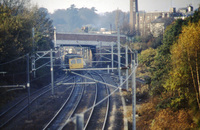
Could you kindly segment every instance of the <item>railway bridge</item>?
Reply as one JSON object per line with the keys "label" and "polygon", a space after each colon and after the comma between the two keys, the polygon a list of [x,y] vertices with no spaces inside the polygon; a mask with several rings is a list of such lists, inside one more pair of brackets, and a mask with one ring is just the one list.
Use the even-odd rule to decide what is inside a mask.
{"label": "railway bridge", "polygon": [[[104,47],[114,45],[117,43],[117,35],[100,34],[80,33],[55,33],[54,36],[54,45],[55,47],[60,46],[87,46]],[[122,35],[120,37],[120,43],[125,43],[126,41],[126,36]]]}
{"label": "railway bridge", "polygon": [[[85,60],[89,60],[91,63],[92,59],[93,59],[95,62],[97,57],[94,57],[95,53],[97,53],[101,52],[101,50],[105,48],[109,48],[110,49],[112,45],[114,46],[117,44],[118,40],[118,35],[104,34],[99,34],[81,33],[58,33],[54,32],[54,47],[63,47],[65,51],[67,50],[66,54],[67,52],[75,50],[72,48],[76,48],[76,53],[82,55]],[[122,35],[119,35],[120,41],[120,43],[125,43],[126,41],[126,36]]]}

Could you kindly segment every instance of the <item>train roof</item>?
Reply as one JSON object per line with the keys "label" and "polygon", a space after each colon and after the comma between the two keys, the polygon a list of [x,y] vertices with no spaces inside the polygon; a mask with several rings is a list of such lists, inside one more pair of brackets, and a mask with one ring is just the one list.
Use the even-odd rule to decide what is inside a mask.
{"label": "train roof", "polygon": [[82,58],[82,56],[75,54],[68,54],[66,55],[65,56],[65,57],[70,58]]}

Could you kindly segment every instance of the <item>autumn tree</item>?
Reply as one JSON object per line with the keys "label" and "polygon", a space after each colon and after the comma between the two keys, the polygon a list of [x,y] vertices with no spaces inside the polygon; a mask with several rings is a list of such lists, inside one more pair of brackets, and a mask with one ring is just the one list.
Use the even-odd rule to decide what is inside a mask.
{"label": "autumn tree", "polygon": [[[8,4],[4,3],[0,5],[0,48],[0,60],[1,62],[5,62],[6,60],[10,60],[14,58],[24,54],[30,51],[28,47],[30,47],[31,39],[30,40],[31,32],[31,23],[30,19],[27,19],[25,13],[21,14],[23,13],[16,14],[16,11],[20,9],[17,8],[8,6],[6,5]],[[27,11],[22,11],[25,12]]]}
{"label": "autumn tree", "polygon": [[179,33],[180,35],[182,28],[183,24],[184,26],[184,21],[182,20],[178,20],[176,21],[166,28],[165,33],[164,32],[162,43],[163,43],[160,47],[159,46],[157,50],[157,54],[155,57],[155,63],[154,74],[152,78],[152,89],[151,93],[154,95],[161,94],[164,90],[163,85],[165,84],[167,77],[168,79],[168,74],[171,68],[171,54],[170,49],[173,44],[177,41]]}
{"label": "autumn tree", "polygon": [[139,54],[139,58],[140,64],[144,65],[144,67],[149,67],[147,68],[152,67],[155,55],[156,55],[156,50],[152,48],[149,48],[149,49],[142,51],[140,55]]}
{"label": "autumn tree", "polygon": [[52,41],[54,28],[53,27],[53,21],[49,18],[48,14],[48,10],[45,8],[40,8],[34,7],[29,14],[32,22],[31,25],[33,29],[34,27],[34,34],[35,32],[34,40],[35,44],[34,42],[33,46],[37,52],[37,50],[48,50],[53,47],[53,45]]}
{"label": "autumn tree", "polygon": [[153,68],[155,68],[154,60],[155,60],[156,53],[157,53],[155,49],[151,48],[144,50],[140,53],[142,54],[139,54],[139,60],[140,66],[142,70],[140,71],[145,75],[141,75],[145,80],[146,84],[150,84],[151,83],[151,79],[153,74]]}
{"label": "autumn tree", "polygon": [[[52,46],[52,39],[53,31],[52,20],[49,19],[47,10],[43,9],[39,9],[36,7],[28,9],[25,5],[26,5],[25,0],[4,0],[0,2],[0,64],[3,63],[7,62],[22,56],[28,53],[32,53],[32,49],[34,46],[35,50],[49,50]],[[24,59],[23,63],[15,63],[7,65],[8,64],[4,65],[4,64],[0,66],[0,71],[4,71],[8,73],[21,73],[25,68],[26,64]],[[32,28],[34,28],[35,32],[34,40],[35,42],[33,45]]]}
{"label": "autumn tree", "polygon": [[[173,69],[170,72],[170,77],[165,86],[166,89],[173,92],[174,95],[178,95],[180,97],[178,98],[183,97],[188,101],[192,102],[192,105],[197,104],[197,105],[200,111],[200,80],[199,76],[200,70],[200,26],[200,19],[198,23],[189,23],[189,25],[188,26],[184,26],[183,29],[182,33],[179,37],[178,41],[177,42],[173,47],[171,51],[172,55],[171,59],[172,61],[172,65]],[[196,100],[196,103],[193,102]]]}

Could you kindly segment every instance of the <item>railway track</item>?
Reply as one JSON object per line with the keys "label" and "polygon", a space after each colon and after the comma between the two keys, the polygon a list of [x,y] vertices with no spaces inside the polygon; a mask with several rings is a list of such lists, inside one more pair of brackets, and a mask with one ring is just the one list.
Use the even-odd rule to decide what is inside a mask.
{"label": "railway track", "polygon": [[[89,85],[85,88],[85,93],[84,93],[87,98],[85,101],[83,97],[81,100],[72,117],[74,117],[74,114],[78,114],[83,113],[84,115],[84,130],[89,129],[105,129],[106,124],[108,117],[110,100],[109,98],[103,101],[101,100],[104,99],[108,94],[109,96],[109,90],[107,86],[103,84],[99,83],[94,85]],[[91,77],[91,79],[92,79],[104,82],[105,81],[103,77],[98,73],[96,72],[92,72],[94,73],[89,73],[88,72],[87,77]],[[64,127],[62,127],[60,128],[64,130],[67,129],[75,129],[75,124],[71,122],[68,121]],[[93,98],[91,99],[87,97],[88,95],[89,90],[87,90],[87,87],[91,90],[91,88],[95,89],[96,90],[93,90],[94,95],[89,96]],[[71,121],[74,121],[75,118],[71,118]],[[88,80],[89,82],[93,80]],[[89,104],[90,101],[90,106]]]}
{"label": "railway track", "polygon": [[[89,122],[89,120],[88,120],[91,116],[93,112],[93,110],[92,106],[94,106],[96,104],[97,94],[97,84],[91,83],[93,84],[85,84],[85,88],[84,93],[81,100],[80,101],[77,107],[72,115],[71,119],[67,121],[65,125],[62,128],[63,130],[68,129],[75,129],[75,124],[71,121],[74,121],[76,114],[79,114],[85,112],[83,111],[88,111],[84,113],[84,126],[88,126],[87,125]],[[83,79],[86,80],[83,82],[91,82],[94,80]],[[92,77],[89,73],[88,73],[86,74],[85,75],[85,76],[93,78]],[[88,108],[92,108],[92,109],[88,110]]]}
{"label": "railway track", "polygon": [[[27,96],[23,98],[17,102],[12,106],[0,114],[0,128],[2,128],[7,125],[15,118],[23,112],[28,108],[28,98]],[[50,85],[48,85],[44,87],[32,93],[31,93],[30,98],[30,102],[29,106],[30,105],[35,101],[41,97],[43,95],[51,91]],[[62,81],[67,77],[63,77],[59,79],[54,83],[57,83]]]}
{"label": "railway track", "polygon": [[[67,121],[71,118],[74,113],[74,112],[76,109],[83,95],[84,89],[85,89],[84,86],[77,85],[76,82],[77,82],[75,79],[74,84],[74,85],[72,90],[69,96],[63,104],[61,108],[57,111],[54,117],[47,123],[43,129],[43,130],[48,129],[62,129]],[[81,80],[79,76],[78,82],[81,82]]]}
{"label": "railway track", "polygon": [[[43,113],[47,113],[43,119],[43,116],[37,107],[33,107],[37,109],[31,111],[33,116],[36,112],[37,113],[35,117],[40,118],[42,117],[41,121],[39,125],[38,124],[38,122],[34,122],[28,125],[33,125],[32,127],[31,126],[27,127],[18,127],[21,128],[27,129],[32,128],[36,123],[38,126],[34,128],[39,129],[64,129],[62,130],[69,129],[75,129],[75,125],[73,123],[72,126],[70,121],[71,121],[75,119],[75,114],[84,113],[84,130],[91,129],[107,129],[108,122],[109,118],[108,118],[110,111],[110,102],[111,98],[104,98],[107,97],[110,93],[110,89],[102,82],[109,82],[106,80],[99,73],[93,71],[93,72],[85,74],[88,75],[85,77],[91,77],[91,78],[86,80],[86,82],[91,82],[95,80],[96,84],[81,85],[77,82],[82,82],[83,78],[82,80],[79,76],[76,76],[76,80],[73,81],[76,82],[76,86],[69,85],[67,86],[63,86],[62,83],[66,83],[66,82],[70,83],[65,79],[61,79],[57,81],[57,85],[60,84],[60,88],[59,86],[60,91],[59,93],[56,89],[57,95],[56,93],[54,97],[48,99],[46,104],[48,105],[43,104],[43,108],[40,108],[40,110],[43,109]],[[49,106],[53,103],[49,99],[54,100],[55,100],[53,104],[58,105],[56,109],[48,110],[51,106]],[[43,95],[40,91],[41,96],[38,95],[38,98],[34,99],[36,100]],[[31,100],[31,104],[36,101],[34,101],[32,97]],[[5,127],[10,130],[10,127]],[[50,92],[51,88],[50,90],[45,90]],[[26,124],[22,124],[27,126],[29,126]],[[27,105],[27,101],[26,99],[26,103]],[[51,102],[51,104],[47,103]],[[45,93],[45,91],[42,92]],[[59,94],[62,93],[62,95]],[[39,103],[40,105],[40,100]],[[15,118],[14,121],[16,120]]]}
{"label": "railway track", "polygon": [[[101,101],[108,95],[109,95],[109,88],[105,85],[100,83],[96,84],[98,85],[97,90],[98,92],[96,102],[97,103],[101,102],[100,104],[97,105],[97,106],[93,108],[94,110],[92,112],[90,117],[89,117],[87,125],[83,128],[85,129],[105,129],[105,126],[107,121],[109,109],[110,100],[108,97],[106,101],[105,99],[102,103]],[[93,72],[92,74],[91,72],[92,77],[96,80],[102,81],[105,82],[104,78],[98,73],[97,72]]]}
{"label": "railway track", "polygon": [[[94,111],[94,107],[92,107],[92,109],[86,113],[85,112],[85,117],[84,115],[85,119],[83,120],[85,120],[84,125],[84,130],[87,128],[91,118]],[[95,93],[94,100],[92,106],[96,106],[95,105],[97,102],[98,86],[99,85],[95,84]],[[94,78],[91,73],[87,73],[93,78]]]}
{"label": "railway track", "polygon": [[[125,118],[126,113],[127,115],[125,108],[126,110],[125,103],[125,99],[123,97],[121,90],[119,90],[121,89],[117,90],[117,92],[111,95],[110,100],[112,100],[112,102],[110,102],[110,106],[111,112],[109,114],[108,122],[106,126],[106,129],[115,129],[113,130],[117,129],[121,130],[124,129],[128,129],[128,122]],[[103,74],[103,76],[106,82],[113,85],[118,86],[118,81],[110,80],[111,75],[109,74]],[[110,87],[110,93],[114,92],[116,89],[117,88]],[[124,109],[121,109],[122,108]]]}

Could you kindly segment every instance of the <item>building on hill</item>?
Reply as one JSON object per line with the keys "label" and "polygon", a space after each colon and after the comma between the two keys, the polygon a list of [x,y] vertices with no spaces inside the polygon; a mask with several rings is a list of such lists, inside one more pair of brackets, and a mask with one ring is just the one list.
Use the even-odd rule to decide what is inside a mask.
{"label": "building on hill", "polygon": [[143,11],[140,11],[139,14],[139,23],[138,27],[139,25],[138,30],[139,34],[143,36],[151,34],[150,33],[150,23],[156,19],[162,16],[162,13],[160,12],[151,12],[147,13]]}
{"label": "building on hill", "polygon": [[173,13],[167,12],[149,12],[147,13],[143,11],[144,12],[139,12],[139,30],[138,30],[140,35],[142,36],[151,35],[155,36],[156,37],[159,35],[159,31],[162,35],[163,33],[164,29],[175,20],[173,18]]}
{"label": "building on hill", "polygon": [[151,22],[150,25],[150,30],[151,34],[155,37],[159,37],[157,36],[164,34],[164,31],[168,25],[170,25],[174,20],[174,18],[170,17],[160,17],[162,18],[158,18]]}
{"label": "building on hill", "polygon": [[176,8],[169,8],[171,9],[167,12],[149,12],[141,11],[137,12],[137,10],[134,11],[135,8],[138,9],[137,5],[137,0],[131,0],[129,1],[133,4],[130,4],[130,28],[131,26],[133,30],[134,28],[133,32],[137,32],[137,34],[143,36],[152,35],[155,37],[162,35],[166,27],[174,21],[174,19],[184,19],[194,14],[193,8],[190,4],[189,6],[185,8],[181,8],[176,11]]}
{"label": "building on hill", "polygon": [[192,12],[193,10],[193,8],[190,4],[188,7],[180,8],[178,10],[179,13],[185,14],[189,12]]}
{"label": "building on hill", "polygon": [[[176,19],[184,19],[188,17],[193,15],[194,13],[193,8],[190,4],[188,7],[183,8],[179,8],[175,16],[173,17]],[[177,14],[178,14],[178,15],[177,16]]]}

